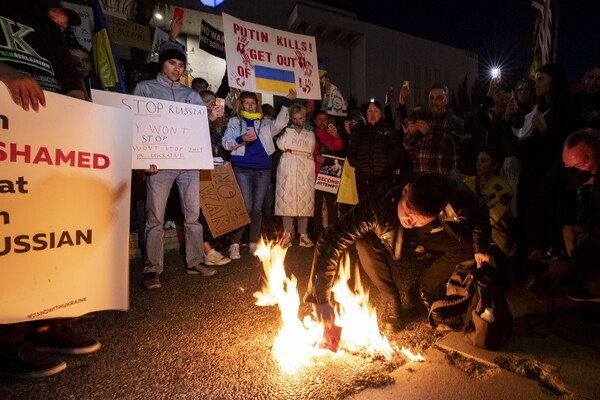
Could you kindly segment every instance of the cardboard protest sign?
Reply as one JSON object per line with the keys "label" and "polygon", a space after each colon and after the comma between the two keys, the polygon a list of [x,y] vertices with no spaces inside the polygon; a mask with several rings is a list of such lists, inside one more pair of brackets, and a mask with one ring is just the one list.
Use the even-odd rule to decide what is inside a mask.
{"label": "cardboard protest sign", "polygon": [[356,188],[355,173],[355,169],[347,162],[346,158],[343,167],[341,180],[338,192],[337,201],[338,203],[349,204],[354,205],[358,203],[358,196]]}
{"label": "cardboard protest sign", "polygon": [[210,54],[220,58],[225,59],[226,57],[225,52],[224,33],[221,31],[215,28],[206,21],[202,20],[200,30],[199,47]]}
{"label": "cardboard protest sign", "polygon": [[210,230],[214,237],[220,236],[250,223],[246,207],[230,163],[226,163],[225,165],[217,166],[212,171],[200,170],[200,186],[201,208],[209,226]]}
{"label": "cardboard protest sign", "polygon": [[151,50],[150,32],[150,28],[147,26],[139,24],[120,18],[113,16],[109,14],[105,14],[106,19],[111,36],[111,38],[114,42],[119,43],[144,50]]}
{"label": "cardboard protest sign", "polygon": [[213,169],[212,152],[206,107],[202,106],[104,91],[92,90],[92,98],[95,103],[126,109],[133,113],[133,123],[128,134],[133,137],[131,151],[132,169],[147,169],[150,164],[156,164],[159,169]]}
{"label": "cardboard protest sign", "polygon": [[94,311],[111,309],[124,310],[128,309],[129,267],[128,255],[131,160],[130,152],[132,115],[127,111],[98,105],[45,91],[46,107],[37,112],[24,110],[13,102],[6,86],[0,85],[0,258],[0,323],[4,324],[41,319],[78,316]]}
{"label": "cardboard protest sign", "polygon": [[321,164],[319,172],[316,179],[315,189],[331,193],[337,193],[340,185],[344,164],[344,160],[343,158],[326,155],[322,155],[325,161]]}
{"label": "cardboard protest sign", "polygon": [[231,87],[253,92],[286,95],[290,89],[296,89],[299,98],[314,99],[321,99],[321,95],[318,70],[316,45],[314,37],[297,34],[243,21],[223,13],[223,19],[225,39],[225,45],[229,84]]}

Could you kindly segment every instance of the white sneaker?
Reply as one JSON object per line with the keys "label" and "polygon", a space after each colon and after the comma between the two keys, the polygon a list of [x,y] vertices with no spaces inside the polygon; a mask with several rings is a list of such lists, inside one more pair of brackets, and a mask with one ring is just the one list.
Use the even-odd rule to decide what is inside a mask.
{"label": "white sneaker", "polygon": [[241,258],[239,248],[240,246],[241,245],[233,243],[235,244],[231,244],[229,250],[229,258],[232,260],[236,260]]}
{"label": "white sneaker", "polygon": [[282,248],[288,248],[292,246],[292,242],[291,235],[288,233],[284,233],[284,235],[281,243]]}
{"label": "white sneaker", "polygon": [[249,243],[249,252],[250,254],[254,254],[256,252],[257,248],[257,243]]}
{"label": "white sneaker", "polygon": [[172,229],[176,228],[174,221],[168,220],[167,220],[164,225],[164,229]]}
{"label": "white sneaker", "polygon": [[231,262],[231,259],[225,256],[218,252],[213,248],[205,255],[204,260],[205,264],[208,265],[216,265],[218,266],[227,264]]}
{"label": "white sneaker", "polygon": [[309,238],[307,234],[301,234],[300,237],[299,242],[299,246],[309,248],[314,247],[314,242]]}

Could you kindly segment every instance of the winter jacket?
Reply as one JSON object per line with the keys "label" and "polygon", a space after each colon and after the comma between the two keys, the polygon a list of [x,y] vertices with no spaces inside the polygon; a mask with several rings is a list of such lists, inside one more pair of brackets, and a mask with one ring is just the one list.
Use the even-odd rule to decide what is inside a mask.
{"label": "winter jacket", "polygon": [[397,132],[382,120],[373,125],[368,124],[360,127],[353,133],[351,137],[347,155],[350,165],[354,167],[356,176],[373,177],[379,177],[387,175],[391,175],[393,171],[399,168],[401,164],[402,152],[401,144]]}
{"label": "winter jacket", "polygon": [[[315,146],[315,137],[312,131],[304,129],[298,132],[293,128],[287,128],[277,141],[277,145],[282,152],[277,171],[275,201],[275,215],[284,216],[312,217],[314,213],[314,188],[316,176],[314,167],[313,150]],[[303,143],[301,147],[294,143],[299,141]],[[307,151],[299,151],[300,147]]]}
{"label": "winter jacket", "polygon": [[[275,149],[273,137],[279,133],[286,126],[289,121],[289,107],[283,105],[276,119],[277,120],[262,119],[254,121],[254,128],[263,147],[268,155],[274,154]],[[234,117],[229,120],[222,142],[225,149],[230,150],[232,156],[245,156],[245,142],[238,143],[236,139],[246,133],[246,122],[237,117]]]}
{"label": "winter jacket", "polygon": [[[305,301],[320,304],[329,301],[330,288],[337,271],[338,262],[344,251],[351,247],[354,243],[371,232],[379,238],[395,260],[400,259],[402,246],[403,230],[397,214],[397,207],[402,195],[402,191],[407,184],[415,180],[422,174],[411,173],[392,176],[387,184],[382,185],[371,191],[355,206],[324,231],[317,243],[314,254],[312,271]],[[452,182],[453,188],[448,205],[441,211],[438,217],[442,227],[449,235],[460,241],[469,235],[473,240],[474,253],[490,253],[490,220],[488,208],[482,198],[472,191],[463,182],[448,177]]]}
{"label": "winter jacket", "polygon": [[[156,79],[142,81],[137,84],[134,91],[134,95],[184,103],[199,105],[204,105],[198,93],[194,90],[178,82],[173,82],[165,77],[162,72],[158,74]],[[181,110],[174,110],[174,113],[180,113]]]}

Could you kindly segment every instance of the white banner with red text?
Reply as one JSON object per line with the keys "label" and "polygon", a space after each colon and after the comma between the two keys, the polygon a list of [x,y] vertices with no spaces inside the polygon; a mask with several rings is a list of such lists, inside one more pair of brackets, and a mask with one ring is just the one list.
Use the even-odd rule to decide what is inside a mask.
{"label": "white banner with red text", "polygon": [[312,99],[321,99],[321,91],[318,71],[317,52],[315,38],[311,36],[297,34],[273,28],[244,21],[223,13],[223,18],[226,58],[229,83],[230,87],[253,92],[281,95],[285,96],[292,89],[297,90],[297,98]]}
{"label": "white banner with red text", "polygon": [[132,114],[128,111],[98,105],[45,91],[47,105],[38,112],[25,111],[14,103],[7,88],[0,84],[0,324],[42,319],[79,316],[97,310],[127,310],[129,281],[128,272],[130,186],[131,178],[131,136]]}

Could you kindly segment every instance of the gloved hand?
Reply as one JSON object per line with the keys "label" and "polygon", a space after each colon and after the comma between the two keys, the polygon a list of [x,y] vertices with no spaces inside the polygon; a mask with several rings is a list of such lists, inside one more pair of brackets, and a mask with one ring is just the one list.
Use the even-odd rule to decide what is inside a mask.
{"label": "gloved hand", "polygon": [[341,334],[341,327],[335,325],[335,314],[332,306],[328,302],[323,304],[315,305],[314,308],[317,319],[324,324],[324,330],[323,337],[319,346],[320,348],[329,350],[333,352],[336,352],[339,346]]}

